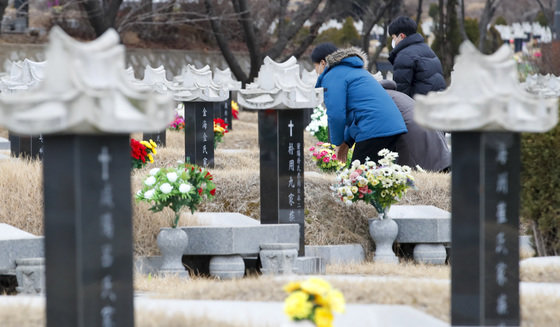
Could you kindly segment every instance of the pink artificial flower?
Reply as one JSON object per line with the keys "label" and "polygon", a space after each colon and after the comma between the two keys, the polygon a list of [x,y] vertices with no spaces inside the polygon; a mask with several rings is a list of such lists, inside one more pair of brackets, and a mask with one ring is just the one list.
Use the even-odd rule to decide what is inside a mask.
{"label": "pink artificial flower", "polygon": [[336,159],[337,158],[336,154],[333,154],[332,157],[332,159]]}
{"label": "pink artificial flower", "polygon": [[323,160],[323,162],[328,163],[330,161],[328,157],[324,157]]}
{"label": "pink artificial flower", "polygon": [[315,151],[312,155],[315,157],[318,157],[318,153],[316,152]]}
{"label": "pink artificial flower", "polygon": [[323,142],[319,142],[315,144],[318,146],[320,146],[324,144]]}
{"label": "pink artificial flower", "polygon": [[534,56],[537,58],[541,58],[542,57],[542,53],[538,51],[534,53]]}
{"label": "pink artificial flower", "polygon": [[308,150],[310,151],[314,151],[315,149],[315,147],[312,147]]}

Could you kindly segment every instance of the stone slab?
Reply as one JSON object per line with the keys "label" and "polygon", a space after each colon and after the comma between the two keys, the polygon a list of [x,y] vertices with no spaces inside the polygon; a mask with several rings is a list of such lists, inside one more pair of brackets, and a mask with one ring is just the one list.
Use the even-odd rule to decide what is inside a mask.
{"label": "stone slab", "polygon": [[24,231],[8,224],[2,223],[0,223],[0,241],[13,240],[26,239],[30,239],[37,238],[37,236],[30,233]]}
{"label": "stone slab", "polygon": [[6,224],[0,224],[0,273],[15,275],[16,264],[14,260],[26,258],[35,258],[44,256],[44,238],[36,236]]}
{"label": "stone slab", "polygon": [[[237,324],[245,326],[283,326],[289,323],[289,319],[283,311],[284,302],[229,301],[193,300],[154,299],[144,295],[137,294],[134,299],[134,306],[136,311],[166,313],[170,316],[181,315],[187,317],[211,317],[213,321],[224,323]],[[449,324],[411,307],[399,305],[347,304],[345,313],[335,315],[334,326],[370,327],[375,326],[408,327],[412,326],[433,327],[440,327],[449,326]],[[0,296],[0,306],[5,307],[42,309],[46,306],[45,296]]]}
{"label": "stone slab", "polygon": [[320,274],[321,275],[326,274],[326,264],[322,257],[318,257],[307,256],[303,257],[297,257],[294,263],[294,272],[299,275],[316,275]]}
{"label": "stone slab", "polygon": [[228,226],[226,227],[235,226],[256,226],[260,225],[259,221],[250,217],[238,213],[224,212],[198,212],[196,216],[200,224],[206,226]]}
{"label": "stone slab", "polygon": [[1,137],[0,138],[0,150],[10,150],[10,143],[8,139]]}
{"label": "stone slab", "polygon": [[340,264],[361,263],[365,261],[365,255],[363,247],[359,244],[344,244],[340,245],[305,245],[305,255],[310,256],[321,257],[326,264]]}
{"label": "stone slab", "polygon": [[446,243],[451,242],[451,217],[450,213],[446,211],[433,206],[423,205],[396,205],[391,207],[388,215],[397,222],[399,229],[396,242],[401,243]]}
{"label": "stone slab", "polygon": [[260,244],[267,243],[299,243],[299,224],[262,224],[264,225],[250,226],[224,227],[218,226],[204,226],[180,227],[188,234],[188,245],[184,251],[184,255],[221,255],[244,254],[257,254],[260,250]]}
{"label": "stone slab", "polygon": [[546,257],[537,257],[521,260],[520,265],[523,267],[533,267],[537,268],[542,267],[557,267],[560,275],[560,256],[548,256]]}

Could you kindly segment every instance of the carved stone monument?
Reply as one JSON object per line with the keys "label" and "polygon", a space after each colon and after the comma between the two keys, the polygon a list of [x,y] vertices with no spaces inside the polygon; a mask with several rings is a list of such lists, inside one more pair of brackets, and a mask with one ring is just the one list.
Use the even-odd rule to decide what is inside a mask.
{"label": "carved stone monument", "polygon": [[172,101],[168,97],[140,91],[131,85],[124,69],[125,49],[119,42],[118,34],[112,28],[95,41],[88,43],[76,42],[56,26],[51,29],[44,81],[31,90],[15,94],[9,94],[0,98],[0,124],[17,133],[48,134],[49,142],[44,158],[43,173],[44,189],[46,278],[47,300],[46,308],[47,326],[133,326],[132,241],[129,132],[154,132],[162,129],[173,117]]}
{"label": "carved stone monument", "polygon": [[300,236],[299,255],[304,256],[304,154],[303,131],[305,127],[304,122],[304,109],[313,108],[323,102],[323,90],[310,87],[301,81],[297,60],[293,57],[283,63],[276,63],[267,56],[260,69],[257,80],[239,92],[238,99],[240,106],[258,110],[260,165],[261,224],[296,223],[300,225]]}
{"label": "carved stone monument", "polygon": [[416,97],[415,120],[424,127],[452,132],[452,211],[451,252],[452,274],[451,322],[453,326],[519,326],[519,236],[520,132],[544,132],[554,127],[558,121],[557,99],[543,99],[524,90],[517,80],[516,66],[508,46],[504,46],[492,56],[484,56],[470,43],[466,42],[461,45],[460,54],[456,59],[455,69],[450,87],[445,91]]}
{"label": "carved stone monument", "polygon": [[177,89],[173,96],[176,101],[184,102],[185,133],[185,162],[189,162],[206,167],[214,167],[214,138],[213,123],[215,108],[228,99],[229,93],[227,89],[224,89],[215,84],[212,78],[212,72],[208,66],[198,69],[191,65],[187,65],[183,70],[182,75],[175,78],[177,82]]}

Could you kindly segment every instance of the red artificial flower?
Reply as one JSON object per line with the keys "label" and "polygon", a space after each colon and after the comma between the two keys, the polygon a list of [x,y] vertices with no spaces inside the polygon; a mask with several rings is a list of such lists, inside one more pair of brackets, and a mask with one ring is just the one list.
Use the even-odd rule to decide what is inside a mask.
{"label": "red artificial flower", "polygon": [[212,180],[213,178],[213,177],[208,171],[207,174],[206,173],[205,178],[209,179],[207,180]]}
{"label": "red artificial flower", "polygon": [[204,189],[200,188],[198,190],[199,195],[202,195],[203,190]]}
{"label": "red artificial flower", "polygon": [[210,193],[212,196],[215,196],[216,190],[215,188],[211,190]]}

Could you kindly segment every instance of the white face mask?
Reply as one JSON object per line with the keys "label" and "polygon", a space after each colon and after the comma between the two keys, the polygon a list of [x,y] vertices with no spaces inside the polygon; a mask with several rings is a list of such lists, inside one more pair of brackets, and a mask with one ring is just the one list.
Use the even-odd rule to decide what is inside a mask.
{"label": "white face mask", "polygon": [[394,49],[396,47],[396,43],[394,38],[392,41],[392,48]]}

